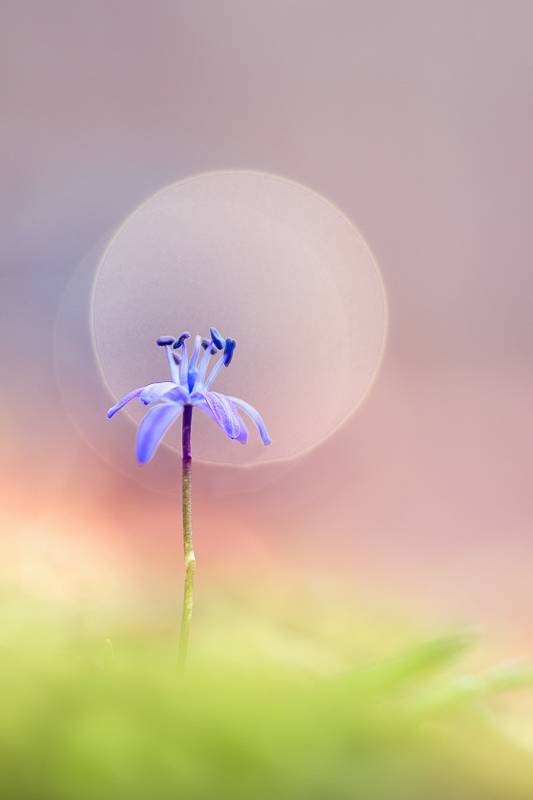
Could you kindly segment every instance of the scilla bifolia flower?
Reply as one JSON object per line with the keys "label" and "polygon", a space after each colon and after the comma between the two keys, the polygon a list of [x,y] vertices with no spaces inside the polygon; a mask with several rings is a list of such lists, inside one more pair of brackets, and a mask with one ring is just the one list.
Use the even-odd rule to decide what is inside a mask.
{"label": "scilla bifolia flower", "polygon": [[[172,423],[183,413],[182,444],[182,465],[183,530],[186,571],[184,602],[178,656],[178,663],[181,668],[185,664],[192,611],[195,560],[192,539],[191,472],[191,434],[192,410],[195,405],[209,416],[224,432],[228,437],[243,444],[247,442],[248,432],[237,408],[245,412],[257,426],[264,445],[271,443],[262,419],[257,411],[246,402],[238,398],[209,391],[222,366],[229,366],[237,342],[231,339],[224,340],[215,328],[210,328],[210,340],[197,336],[190,363],[185,342],[191,335],[186,331],[176,340],[170,336],[164,336],[157,339],[157,344],[165,348],[170,369],[171,380],[147,385],[128,394],[107,412],[109,419],[136,396],[146,405],[157,403],[143,418],[137,432],[136,453],[139,464],[145,464],[151,459],[162,438]],[[219,350],[223,353],[206,379],[209,359]],[[181,348],[181,356],[174,351]],[[200,360],[201,347],[205,351]]]}
{"label": "scilla bifolia flower", "polygon": [[[139,425],[136,444],[136,455],[140,464],[147,463],[152,457],[166,431],[188,406],[199,408],[218,424],[227,436],[244,444],[247,440],[248,434],[246,427],[236,408],[241,408],[257,426],[263,442],[267,445],[271,442],[262,419],[253,407],[241,399],[209,391],[222,366],[230,366],[236,342],[229,338],[224,341],[216,329],[210,328],[211,341],[197,336],[191,360],[189,365],[185,341],[191,335],[185,331],[176,342],[172,336],[159,337],[157,344],[165,347],[170,368],[171,380],[147,385],[128,394],[107,412],[109,419],[136,396],[146,405],[162,401],[148,412]],[[210,356],[223,349],[222,355],[206,379],[206,375]],[[173,350],[182,347],[181,359]],[[202,346],[205,351],[199,362],[199,356]]]}

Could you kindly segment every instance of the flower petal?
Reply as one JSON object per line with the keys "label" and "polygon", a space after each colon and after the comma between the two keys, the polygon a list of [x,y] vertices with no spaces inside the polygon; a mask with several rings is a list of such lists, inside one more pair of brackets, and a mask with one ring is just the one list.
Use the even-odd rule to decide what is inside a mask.
{"label": "flower petal", "polygon": [[241,427],[241,431],[238,437],[236,437],[236,440],[243,444],[246,444],[248,437],[248,431],[246,426],[243,420],[240,415],[239,416],[238,414]]}
{"label": "flower petal", "polygon": [[265,445],[269,445],[272,441],[268,435],[263,421],[256,409],[246,402],[238,398],[230,396],[226,396],[226,399],[230,400],[234,405],[241,409],[251,418],[258,428],[261,438]]}
{"label": "flower petal", "polygon": [[164,401],[172,402],[176,402],[184,404],[189,402],[190,396],[188,391],[180,385],[173,385],[171,389],[165,394],[160,398]]}
{"label": "flower petal", "polygon": [[131,392],[121,399],[118,403],[108,410],[107,415],[109,419],[131,400],[136,397],[140,396],[140,395],[146,387],[142,387]]}
{"label": "flower petal", "polygon": [[[236,439],[244,443],[247,437],[247,432],[240,418],[236,409],[231,401],[227,396],[214,392],[195,392],[191,399],[195,405],[197,405],[209,415],[222,429],[227,436],[232,439]],[[197,401],[201,398],[200,402]]]}
{"label": "flower petal", "polygon": [[137,432],[136,445],[136,453],[139,464],[144,464],[148,462],[153,455],[163,436],[169,427],[183,411],[183,405],[176,403],[168,403],[155,406],[145,415],[140,424]]}
{"label": "flower petal", "polygon": [[[203,397],[199,397],[199,393],[195,393],[192,397],[193,404],[201,410],[218,425],[221,427],[218,419],[212,411],[208,404]],[[235,440],[245,443],[247,439],[247,431],[241,420],[240,421],[242,430]]]}
{"label": "flower petal", "polygon": [[150,384],[143,389],[140,395],[140,399],[143,403],[148,404],[152,403],[160,399],[164,395],[178,385],[174,382],[160,382],[156,383]]}

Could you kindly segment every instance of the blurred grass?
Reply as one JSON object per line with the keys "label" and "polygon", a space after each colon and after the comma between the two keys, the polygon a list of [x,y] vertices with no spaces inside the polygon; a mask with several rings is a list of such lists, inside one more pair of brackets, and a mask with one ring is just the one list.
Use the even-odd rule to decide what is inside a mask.
{"label": "blurred grass", "polygon": [[[43,603],[41,599],[6,590],[0,608],[0,797],[16,800],[139,800],[175,798],[213,800],[280,798],[285,800],[508,800],[533,798],[533,757],[504,734],[491,711],[491,695],[533,684],[533,674],[529,666],[507,665],[474,675],[462,673],[461,660],[473,645],[471,636],[460,631],[413,643],[413,630],[390,617],[359,613],[330,594],[307,594],[265,586],[252,589],[241,586],[228,590],[206,589],[199,604],[188,672],[181,682],[175,679],[176,631],[154,624],[134,625],[128,617],[98,609],[99,624],[85,625],[79,610]],[[100,632],[105,628],[113,641],[114,659]]]}

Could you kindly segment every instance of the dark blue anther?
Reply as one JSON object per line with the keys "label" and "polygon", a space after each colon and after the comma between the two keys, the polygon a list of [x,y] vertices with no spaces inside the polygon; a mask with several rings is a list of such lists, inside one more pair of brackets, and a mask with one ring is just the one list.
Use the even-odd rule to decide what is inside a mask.
{"label": "dark blue anther", "polygon": [[177,353],[173,352],[172,355],[175,363],[179,366],[181,363],[181,358]]}
{"label": "dark blue anther", "polygon": [[190,333],[186,330],[174,343],[173,348],[176,349],[180,347],[186,339],[190,338]]}
{"label": "dark blue anther", "polygon": [[201,343],[201,345],[205,351],[209,347],[211,347],[210,354],[213,355],[217,352],[217,349],[214,344],[211,344],[211,340],[203,339]]}
{"label": "dark blue anther", "polygon": [[223,357],[224,359],[224,366],[228,367],[232,359],[234,350],[236,346],[236,341],[229,338],[225,342],[224,353]]}
{"label": "dark blue anther", "polygon": [[224,348],[225,344],[223,337],[220,334],[215,328],[211,327],[210,330],[211,337],[215,345],[218,350],[222,350]]}
{"label": "dark blue anther", "polygon": [[162,336],[157,339],[157,345],[162,346],[172,345],[174,341],[174,337],[170,336]]}

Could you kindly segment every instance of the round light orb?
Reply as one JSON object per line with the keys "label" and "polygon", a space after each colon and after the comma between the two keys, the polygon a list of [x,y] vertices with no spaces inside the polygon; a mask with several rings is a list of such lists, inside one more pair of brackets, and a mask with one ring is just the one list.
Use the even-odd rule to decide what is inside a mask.
{"label": "round light orb", "polygon": [[[293,458],[310,449],[332,434],[361,403],[378,370],[385,342],[387,311],[383,284],[373,256],[358,231],[336,207],[308,188],[274,175],[245,171],[225,171],[197,175],[168,186],[144,202],[120,227],[109,244],[97,268],[92,293],[92,336],[100,371],[110,394],[110,404],[134,389],[153,382],[170,380],[165,351],[155,344],[160,335],[178,336],[186,330],[205,337],[212,326],[238,342],[231,365],[220,372],[211,390],[243,398],[260,412],[273,444],[264,446],[253,423],[247,424],[250,435],[246,446],[231,440],[198,409],[193,415],[193,457],[205,461],[243,466]],[[167,432],[163,443],[177,450],[181,449],[181,427],[178,422]],[[123,409],[137,423],[148,410],[136,399]]]}

